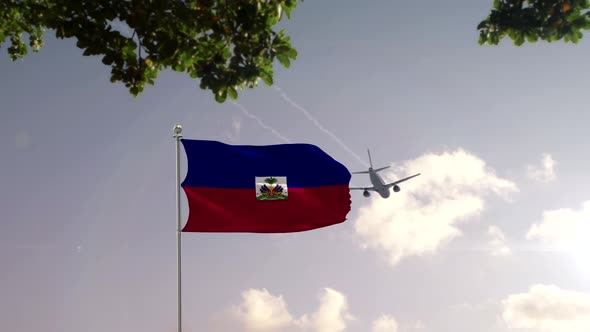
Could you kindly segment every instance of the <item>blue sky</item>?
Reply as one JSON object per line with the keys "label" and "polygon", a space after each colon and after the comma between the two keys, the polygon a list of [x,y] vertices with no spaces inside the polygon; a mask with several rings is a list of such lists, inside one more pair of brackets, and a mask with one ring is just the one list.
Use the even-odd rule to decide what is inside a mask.
{"label": "blue sky", "polygon": [[[324,1],[301,3],[285,26],[300,55],[289,70],[277,66],[274,86],[244,91],[236,103],[219,104],[190,77],[166,71],[134,101],[122,85],[109,83],[109,70],[96,58],[82,57],[73,40],[57,40],[48,33],[45,48],[22,61],[11,63],[3,46],[0,72],[0,326],[10,331],[174,331],[176,322],[175,194],[173,125],[182,124],[186,138],[217,140],[237,144],[273,144],[288,141],[314,143],[353,171],[365,169],[367,147],[371,149],[374,164],[394,166],[387,179],[423,172],[387,200],[354,193],[352,210],[346,223],[311,232],[285,235],[236,234],[186,234],[183,238],[184,316],[186,331],[239,331],[508,332],[577,332],[590,330],[590,267],[582,254],[588,252],[590,209],[582,205],[590,199],[588,190],[587,97],[590,48],[585,38],[578,45],[542,43],[515,48],[508,40],[496,47],[478,46],[476,26],[489,11],[492,0],[412,1]],[[353,184],[364,185],[369,179],[354,175]]]}

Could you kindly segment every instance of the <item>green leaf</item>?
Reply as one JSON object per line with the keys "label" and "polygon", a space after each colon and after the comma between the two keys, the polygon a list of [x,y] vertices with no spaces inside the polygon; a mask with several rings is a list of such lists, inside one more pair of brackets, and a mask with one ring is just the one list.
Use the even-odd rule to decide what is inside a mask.
{"label": "green leaf", "polygon": [[111,65],[114,61],[114,57],[112,55],[108,54],[104,56],[102,60],[103,64],[107,65]]}
{"label": "green leaf", "polygon": [[538,39],[538,36],[533,33],[527,33],[526,36],[526,40],[531,43],[535,43]]}
{"label": "green leaf", "polygon": [[264,83],[268,85],[268,86],[272,86],[274,82],[273,83],[273,78],[271,73],[263,72],[261,72],[260,76]]}
{"label": "green leaf", "polygon": [[227,92],[228,91],[224,90],[217,93],[215,95],[215,99],[218,103],[222,103],[226,101],[227,97]]}
{"label": "green leaf", "polygon": [[282,54],[278,54],[280,55],[277,55],[277,58],[282,65],[286,68],[289,68],[290,66],[290,61],[288,57]]}
{"label": "green leaf", "polygon": [[294,48],[290,48],[285,54],[286,55],[290,58],[292,59],[296,59],[298,55],[298,53]]}
{"label": "green leaf", "polygon": [[231,99],[236,100],[238,96],[237,90],[233,86],[229,86],[227,90],[228,90],[228,94]]}

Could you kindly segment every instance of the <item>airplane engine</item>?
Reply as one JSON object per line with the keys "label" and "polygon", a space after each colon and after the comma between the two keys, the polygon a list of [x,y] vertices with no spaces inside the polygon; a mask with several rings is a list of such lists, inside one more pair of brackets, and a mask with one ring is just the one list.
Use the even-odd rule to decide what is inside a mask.
{"label": "airplane engine", "polygon": [[369,197],[370,195],[370,194],[366,189],[363,193],[364,198],[365,197]]}
{"label": "airplane engine", "polygon": [[402,189],[398,186],[396,184],[393,188],[394,193],[395,192],[398,192]]}

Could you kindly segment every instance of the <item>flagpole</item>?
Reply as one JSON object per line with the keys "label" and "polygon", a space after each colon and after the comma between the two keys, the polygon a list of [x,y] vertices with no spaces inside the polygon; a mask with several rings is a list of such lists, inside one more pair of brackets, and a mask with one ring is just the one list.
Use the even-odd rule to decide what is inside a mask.
{"label": "flagpole", "polygon": [[178,324],[177,331],[182,332],[182,312],[181,289],[181,209],[180,196],[181,192],[180,173],[180,140],[182,137],[182,125],[176,125],[173,130],[175,142],[176,160],[176,197],[177,231],[177,298]]}

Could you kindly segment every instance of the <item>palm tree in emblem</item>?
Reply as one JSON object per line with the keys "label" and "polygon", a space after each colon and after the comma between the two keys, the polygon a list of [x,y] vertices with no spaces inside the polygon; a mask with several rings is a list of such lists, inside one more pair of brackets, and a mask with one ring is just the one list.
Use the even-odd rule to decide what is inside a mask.
{"label": "palm tree in emblem", "polygon": [[279,181],[277,179],[273,177],[269,177],[264,180],[266,184],[262,186],[260,190],[261,194],[267,197],[272,197],[281,195],[284,191],[284,188],[279,184],[275,184]]}

